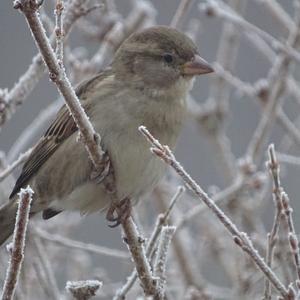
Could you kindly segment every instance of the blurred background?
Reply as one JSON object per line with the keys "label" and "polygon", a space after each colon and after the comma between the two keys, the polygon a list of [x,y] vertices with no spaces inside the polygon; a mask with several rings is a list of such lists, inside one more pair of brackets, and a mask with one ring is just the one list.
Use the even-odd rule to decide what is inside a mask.
{"label": "blurred background", "polygon": [[[177,158],[184,167],[201,186],[212,195],[229,186],[232,178],[220,162],[216,142],[213,138],[204,117],[210,107],[213,85],[219,75],[210,75],[197,78],[191,95],[202,110],[201,118],[189,118],[182,133],[175,153]],[[0,88],[11,89],[30,64],[37,50],[23,15],[13,8],[11,1],[0,1]],[[18,106],[16,112],[3,126],[0,132],[0,150],[4,152],[9,163],[13,162],[19,155],[18,151],[23,152],[34,144],[50,123],[50,120],[41,126],[35,136],[31,136],[20,149],[15,147],[17,139],[39,114],[59,97],[56,87],[45,74],[22,105]],[[228,101],[219,130],[225,133],[229,141],[234,161],[238,164],[238,159],[244,157],[248,144],[261,117],[262,103],[228,84]],[[68,236],[80,241],[128,251],[120,236],[120,228],[112,229],[108,227],[104,215],[98,213],[84,218],[66,212],[64,215],[47,221],[45,227],[49,226],[50,231],[57,232],[57,223],[62,224],[72,219],[74,223],[68,231]],[[217,60],[219,46],[224,34],[224,20],[199,9],[199,5],[207,2],[194,0],[179,29],[193,34],[193,38],[199,47],[201,56],[211,63]],[[270,61],[250,42],[244,30],[236,30],[237,41],[235,61],[229,71],[242,81],[253,85],[267,76],[274,62]],[[284,44],[289,34],[268,7],[263,0],[224,1],[230,4],[235,3],[246,20],[269,33]],[[120,264],[119,259],[103,256],[93,256],[89,259],[74,250],[60,248],[69,253],[75,251],[80,265],[83,269],[77,273],[103,278],[99,274],[106,273],[103,277],[109,277],[112,282],[122,282],[131,269],[130,264]],[[299,165],[282,163],[281,168],[282,185],[289,196],[294,210],[295,231],[300,232]],[[86,58],[91,57],[102,41],[89,37],[80,27],[84,27],[84,22],[79,20],[70,35],[68,47]],[[181,0],[154,0],[145,2],[152,10],[148,24],[155,23],[169,26]],[[281,125],[275,122],[268,142],[264,144],[261,155],[255,163],[257,170],[268,177],[265,165],[268,144],[272,142],[278,150],[283,152],[288,142],[285,131]],[[231,287],[231,280],[221,266],[210,258],[201,263],[201,272],[204,277],[215,285]],[[265,227],[263,234],[270,230],[273,221],[274,209],[270,188],[255,213]],[[139,221],[145,228],[145,232],[151,231],[159,210],[151,195],[137,209],[146,214],[147,218]],[[286,93],[283,107],[285,113],[294,124],[299,114],[299,100]],[[190,228],[189,233],[192,239],[199,237],[200,244],[193,244],[190,249],[197,251],[207,247],[212,241],[199,229],[209,230],[204,226]],[[65,270],[64,263],[60,266],[55,266],[55,278],[60,289],[64,287],[66,279],[78,279],[73,267],[72,271]],[[116,8],[121,17],[126,19],[138,1],[115,0]],[[293,0],[278,0],[276,1],[292,19],[295,9]],[[224,207],[235,221],[242,226],[245,231],[251,231],[255,237],[255,229],[246,226],[231,207]],[[49,17],[54,21],[53,11],[54,7],[53,1],[45,1],[43,7]],[[192,207],[192,195],[188,193],[183,197],[189,199],[185,207],[185,199],[181,200],[179,210]],[[292,145],[287,153],[295,156],[299,156],[299,145]],[[295,79],[299,78],[299,65],[295,64],[291,70]],[[248,299],[246,294],[230,294],[233,299]],[[218,221],[207,211],[208,216],[218,225]],[[109,55],[102,66],[108,65],[111,59]],[[250,294],[249,299],[261,299],[256,295]],[[96,13],[92,20],[93,25],[97,25]],[[20,173],[18,168],[14,173],[15,177]],[[74,273],[74,278],[70,278],[70,271]],[[79,76],[75,81],[80,81],[84,79]],[[236,247],[228,242],[230,249]],[[5,250],[1,249],[0,253],[3,257]],[[177,179],[172,179],[177,184],[181,182]],[[66,266],[70,267],[66,256]],[[111,299],[109,293],[104,298]],[[256,194],[250,191],[247,196]],[[242,202],[243,197],[236,200]],[[54,260],[52,264],[60,264]],[[247,200],[250,207],[252,202]]]}

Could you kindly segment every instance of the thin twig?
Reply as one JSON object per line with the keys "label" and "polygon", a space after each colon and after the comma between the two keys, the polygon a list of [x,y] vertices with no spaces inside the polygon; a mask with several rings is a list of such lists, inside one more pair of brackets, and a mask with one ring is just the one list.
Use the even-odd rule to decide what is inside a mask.
{"label": "thin twig", "polygon": [[277,157],[279,162],[288,164],[296,166],[300,166],[300,157],[298,156],[294,156],[289,154],[276,152]]}
{"label": "thin twig", "polygon": [[165,289],[166,279],[165,275],[166,269],[166,264],[167,254],[172,237],[174,234],[176,228],[173,226],[163,226],[159,242],[154,265],[154,275],[159,278],[157,284],[159,289],[160,295],[161,293],[163,300],[165,297]]}
{"label": "thin twig", "polygon": [[63,16],[64,4],[63,0],[56,0],[56,4],[54,12],[55,12],[55,18],[56,22],[55,25],[56,45],[56,56],[59,64],[62,69],[63,65],[63,38],[64,34],[63,29]]}
{"label": "thin twig", "polygon": [[[177,227],[176,232],[172,240],[172,248],[176,262],[178,262],[175,264],[179,266],[180,281],[183,281],[185,286],[194,286],[197,290],[201,292],[205,300],[209,299],[207,292],[207,286],[206,281],[201,274],[200,270],[195,269],[195,262],[192,249],[189,247],[193,242],[193,238],[188,228],[184,228],[187,230],[181,230],[181,232],[177,232]],[[172,184],[170,183],[162,184],[154,190],[156,205],[159,211],[167,211],[166,195],[168,195],[170,190],[172,190]],[[185,214],[181,213],[181,209],[177,208],[178,209],[174,208],[173,214],[169,218],[169,224],[176,224]],[[150,260],[153,261],[152,255]]]}
{"label": "thin twig", "polygon": [[[270,88],[267,79],[260,79],[259,81],[252,85],[249,83],[243,81],[233,75],[217,63],[215,63],[214,68],[215,74],[221,77],[225,80],[231,85],[238,90],[239,93],[244,94],[252,98],[255,97],[259,98],[261,104],[265,104],[266,100],[265,97],[269,92]],[[281,107],[279,107],[276,113],[277,121],[294,141],[296,143],[300,146],[300,131],[288,117]],[[289,88],[289,92],[292,93],[292,89],[295,83],[294,79],[292,77],[288,77],[286,82]],[[198,117],[199,113],[192,111],[191,113],[193,117]],[[298,90],[293,90],[298,96]]]}
{"label": "thin twig", "polygon": [[26,188],[21,190],[19,194],[19,201],[14,232],[13,237],[12,243],[10,249],[10,258],[5,280],[2,294],[1,299],[4,300],[9,300],[13,299],[14,294],[20,272],[22,264],[24,257],[24,251],[26,235],[27,227],[29,218],[30,206],[32,199],[33,191],[29,186]]}
{"label": "thin twig", "polygon": [[[287,45],[283,43],[270,34],[251,23],[250,23],[236,13],[227,5],[222,1],[211,0],[207,0],[207,3],[203,4],[199,4],[199,9],[206,12],[210,16],[217,16],[222,18],[231,22],[244,31],[253,32],[259,35],[275,49],[280,50],[293,59],[298,62],[300,62],[300,53],[294,49],[292,45]],[[297,29],[297,23],[295,27]]]}
{"label": "thin twig", "polygon": [[[280,172],[279,163],[275,151],[274,145],[271,144],[268,151],[269,155],[268,167],[272,175],[273,179],[273,187],[274,201],[276,204],[276,213],[275,218],[271,232],[268,239],[268,248],[267,257],[269,257],[269,266],[271,267],[273,252],[277,236],[280,223],[280,219],[283,213],[284,215],[288,226],[288,238],[290,247],[294,258],[294,262],[299,282],[300,278],[300,258],[299,245],[297,235],[295,230],[294,223],[292,215],[292,210],[288,196],[283,190],[280,183],[279,170]],[[271,299],[271,292],[267,281],[265,287],[264,299],[268,300]]]}
{"label": "thin twig", "polygon": [[46,32],[48,33],[52,33],[55,29],[55,25],[51,17],[50,18],[46,11],[42,6],[40,12],[40,17],[47,31]]}
{"label": "thin twig", "polygon": [[152,273],[148,259],[147,259],[144,247],[144,238],[140,237],[136,226],[131,217],[130,217],[122,222],[122,228],[124,232],[125,236],[125,240],[133,260],[135,264],[136,270],[146,296],[152,296],[155,300],[159,300],[161,299],[159,291],[155,283],[155,280]]}
{"label": "thin twig", "polygon": [[18,159],[13,162],[13,163],[8,166],[1,172],[0,173],[0,182],[2,181],[9,175],[21,164],[25,161],[27,160],[31,153],[33,149],[31,147],[30,149],[26,151],[26,152],[19,155]]}
{"label": "thin twig", "polygon": [[52,103],[40,112],[37,115],[32,121],[29,126],[28,126],[22,131],[18,137],[14,142],[9,151],[7,156],[8,156],[7,160],[10,162],[16,160],[20,153],[26,150],[33,141],[40,133],[42,128],[49,124],[54,118],[62,104],[62,100],[58,99]]}
{"label": "thin twig", "polygon": [[182,195],[185,191],[185,189],[183,186],[179,186],[176,192],[172,198],[168,207],[164,213],[159,215],[156,222],[155,227],[153,231],[147,244],[146,254],[152,261],[152,259],[157,241],[161,233],[162,227],[168,223],[170,216],[170,214],[173,208]]}
{"label": "thin twig", "polygon": [[280,125],[281,125],[286,132],[297,145],[300,146],[300,132],[296,125],[291,121],[283,110],[282,108],[279,108],[277,112],[277,120]]}
{"label": "thin twig", "polygon": [[[263,54],[266,59],[272,64],[273,64],[276,59],[277,54],[259,35],[252,33],[247,33],[246,31],[246,38],[250,41],[252,46],[253,46],[262,54]],[[298,100],[300,93],[300,89],[297,82],[293,77],[292,74],[288,74],[286,81],[288,92],[294,96],[297,102]]]}
{"label": "thin twig", "polygon": [[292,19],[288,14],[276,0],[256,0],[257,3],[262,5],[266,7],[273,17],[284,27],[287,32],[294,29],[295,27],[295,25]]}
{"label": "thin twig", "polygon": [[54,299],[58,300],[61,298],[60,295],[55,276],[53,271],[52,264],[50,263],[48,255],[46,250],[39,238],[35,237],[34,237],[32,242],[35,248],[37,257],[39,258],[39,262],[41,269],[42,269],[45,276],[45,281],[47,282],[48,290],[50,293],[51,298]]}
{"label": "thin twig", "polygon": [[[300,277],[300,254],[298,238],[295,230],[294,221],[292,215],[293,209],[291,208],[289,199],[288,195],[284,192],[281,194],[282,198],[283,209],[288,227],[288,235],[290,247],[294,258],[294,262],[296,270],[298,282],[299,284]],[[299,290],[299,285],[298,283],[297,286],[298,292]]]}
{"label": "thin twig", "polygon": [[[3,124],[8,120],[15,111],[17,106],[21,105],[26,98],[28,97],[44,74],[46,70],[41,54],[39,52],[32,60],[32,62],[24,74],[20,77],[11,90],[7,92],[3,102],[5,106],[0,115],[0,129]],[[86,15],[86,10],[82,7],[88,0],[71,0],[68,5],[66,11],[64,22],[64,33],[66,39],[73,26],[73,25],[80,17]],[[55,32],[50,38],[51,45],[54,45],[55,41]]]}
{"label": "thin twig", "polygon": [[39,4],[34,0],[16,0],[14,3],[14,7],[21,10],[25,17],[42,56],[49,70],[50,78],[56,85],[59,91],[61,92],[81,134],[84,143],[88,152],[89,156],[97,170],[103,170],[104,166],[103,155],[104,153],[100,145],[101,138],[95,131],[92,125],[84,111],[77,96],[68,79],[65,73],[64,68],[60,68],[54,52],[45,33],[45,31],[38,15]]}
{"label": "thin twig", "polygon": [[[236,179],[232,184],[223,190],[212,196],[212,200],[216,203],[223,202],[228,199],[230,199],[235,196],[241,191],[245,184],[245,177],[241,175],[236,178]],[[201,203],[187,211],[182,218],[177,222],[176,227],[176,233],[180,231],[181,227],[182,228],[192,220],[197,217],[208,209],[207,206],[206,206]]]}
{"label": "thin twig", "polygon": [[[146,249],[146,255],[148,259],[149,257],[151,262],[151,259],[152,255],[153,256],[155,248],[155,246],[159,237],[163,226],[166,225],[171,211],[175,204],[184,192],[185,188],[181,186],[179,186],[175,194],[172,198],[170,202],[170,204],[168,208],[164,213],[159,215],[156,222],[155,227],[147,244]],[[113,299],[115,300],[119,300],[124,299],[129,290],[131,289],[137,278],[137,274],[135,270],[134,270],[128,278],[127,281],[122,288],[119,289],[116,293]]]}
{"label": "thin twig", "polygon": [[175,13],[170,24],[170,26],[178,29],[181,28],[184,18],[184,16],[188,14],[188,12],[191,7],[193,3],[193,0],[181,0]]}
{"label": "thin twig", "polygon": [[104,247],[102,246],[85,243],[67,238],[60,235],[54,234],[52,234],[40,228],[35,227],[37,228],[32,228],[32,233],[33,233],[39,236],[39,238],[49,241],[62,246],[70,248],[83,250],[91,253],[118,258],[124,259],[128,259],[129,257],[128,253],[125,252],[120,250],[109,248]]}
{"label": "thin twig", "polygon": [[130,13],[124,21],[125,22],[115,22],[111,29],[106,33],[100,46],[93,56],[89,61],[83,61],[78,62],[72,58],[74,60],[72,62],[79,72],[85,74],[93,74],[100,71],[104,67],[104,62],[111,58],[112,56],[124,40],[128,36],[137,29],[142,27],[154,18],[154,10],[152,5],[147,1],[142,0],[137,2]]}
{"label": "thin twig", "polygon": [[[271,174],[273,181],[273,199],[276,209],[273,224],[270,233],[268,233],[267,240],[266,262],[271,269],[272,267],[273,259],[276,243],[278,239],[278,234],[281,218],[283,207],[281,199],[282,188],[280,183],[279,172],[279,166],[277,161],[273,144],[271,144],[268,149],[268,153],[269,159],[267,163],[267,166]],[[264,300],[271,300],[271,289],[270,282],[268,278],[265,279],[264,294]]]}
{"label": "thin twig", "polygon": [[[214,144],[218,150],[217,155],[220,159],[219,165],[223,168],[223,173],[226,183],[232,182],[237,175],[237,166],[231,147],[230,141],[226,134],[226,118],[228,114],[228,110],[231,87],[222,77],[217,76],[212,78],[212,82],[207,102],[212,108],[211,111],[211,118],[216,122],[215,130],[208,129],[213,133],[210,135],[213,139]],[[217,62],[227,70],[232,71],[235,65],[240,43],[240,33],[231,22],[225,22],[223,27],[220,41],[217,53]],[[246,0],[230,0],[229,5],[231,9],[240,13],[244,12],[246,5]]]}
{"label": "thin twig", "polygon": [[[267,93],[267,99],[263,100],[267,103],[265,110],[248,145],[247,152],[247,156],[254,161],[258,158],[258,155],[269,132],[274,119],[276,115],[277,109],[280,104],[280,100],[286,84],[285,78],[287,77],[288,72],[291,61],[291,57],[283,52],[277,57],[273,67],[272,68],[269,73],[269,93]],[[287,41],[287,45],[293,47],[297,45],[300,38],[299,29],[294,30],[290,31],[289,36]],[[295,22],[297,26],[300,25],[300,8],[298,7],[295,14]]]}
{"label": "thin twig", "polygon": [[151,151],[174,169],[187,185],[209,208],[231,234],[235,243],[246,253],[250,256],[253,261],[257,266],[271,282],[278,292],[285,298],[289,299],[289,292],[277,276],[268,266],[253,245],[252,242],[246,233],[239,231],[235,224],[234,224],[214,202],[191,177],[184,169],[176,159],[170,149],[166,146],[162,146],[150,133],[144,126],[140,126],[139,129],[142,134],[146,137],[148,141],[152,144]]}

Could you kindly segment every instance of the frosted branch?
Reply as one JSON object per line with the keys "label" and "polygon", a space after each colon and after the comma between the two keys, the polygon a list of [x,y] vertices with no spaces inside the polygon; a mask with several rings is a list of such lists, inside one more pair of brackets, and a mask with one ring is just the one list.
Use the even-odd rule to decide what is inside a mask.
{"label": "frosted branch", "polygon": [[49,260],[48,254],[45,247],[44,246],[39,239],[35,237],[35,239],[34,237],[32,243],[34,246],[36,251],[36,255],[39,259],[39,263],[40,267],[43,271],[44,277],[45,277],[45,281],[47,284],[47,288],[50,293],[52,299],[59,299],[60,295],[53,269],[51,262]]}
{"label": "frosted branch", "polygon": [[168,146],[162,146],[150,133],[144,126],[140,126],[139,130],[147,139],[152,145],[151,149],[152,153],[156,155],[173,168],[176,172],[201,201],[203,201],[206,205],[226,228],[232,236],[235,242],[244,252],[248,254],[256,265],[270,281],[276,289],[283,297],[289,297],[289,292],[273,271],[268,266],[253,245],[247,234],[240,231],[236,226],[213,201],[191,177],[184,169],[176,159],[174,155],[171,151]]}
{"label": "frosted branch", "polygon": [[161,234],[159,242],[154,265],[154,275],[159,278],[157,283],[159,290],[159,291],[162,296],[163,299],[165,294],[166,275],[165,277],[167,255],[170,243],[173,236],[176,228],[173,226],[164,226],[161,231]]}
{"label": "frosted branch", "polygon": [[88,61],[78,62],[72,56],[71,62],[78,71],[82,74],[93,74],[100,71],[103,66],[106,60],[111,58],[113,54],[118,48],[127,36],[128,36],[132,33],[139,28],[144,27],[148,23],[152,23],[155,16],[155,11],[153,7],[150,2],[143,0],[135,3],[135,4],[129,15],[127,17],[123,22],[116,21],[110,30],[106,33],[100,46],[98,50],[94,54],[92,58]]}
{"label": "frosted branch", "polygon": [[170,24],[171,27],[178,28],[178,29],[182,27],[183,19],[184,21],[184,16],[187,15],[188,12],[191,7],[193,0],[181,0],[175,13]]}
{"label": "frosted branch", "polygon": [[284,27],[287,32],[294,29],[295,27],[295,25],[292,19],[286,12],[278,2],[279,1],[273,0],[256,0],[258,3],[266,7],[272,16]]}
{"label": "frosted branch", "polygon": [[32,142],[40,132],[42,127],[43,129],[48,123],[53,120],[58,111],[62,104],[62,100],[58,99],[52,103],[47,107],[37,114],[34,120],[30,123],[30,125],[26,127],[15,141],[9,151],[8,156],[8,161],[15,161],[21,152],[25,151]]}
{"label": "frosted branch", "polygon": [[147,259],[144,247],[144,239],[140,237],[136,226],[131,217],[129,217],[121,223],[125,236],[125,240],[135,265],[136,270],[146,296],[152,296],[156,300],[160,300],[161,299],[159,291],[155,283],[155,280],[152,273],[148,259]]}
{"label": "frosted branch", "polygon": [[54,234],[52,234],[40,228],[33,228],[33,233],[39,236],[39,238],[46,240],[55,244],[74,249],[78,249],[89,252],[95,254],[101,255],[118,258],[124,259],[128,259],[129,257],[128,253],[116,249],[108,248],[102,246],[85,243],[67,238],[60,235]]}
{"label": "frosted branch", "polygon": [[[241,94],[246,95],[250,97],[256,97],[260,99],[261,104],[265,105],[266,99],[266,95],[268,95],[270,91],[269,83],[267,79],[261,79],[254,84],[251,84],[243,81],[236,77],[217,63],[214,63],[214,69],[216,74],[221,77]],[[289,120],[288,116],[285,113],[281,107],[279,107],[276,112],[276,119],[279,124],[283,127],[286,132],[294,141],[296,143],[300,146],[300,132],[293,122]],[[298,95],[298,88],[294,89],[295,80],[291,77],[287,77],[286,81],[289,92],[295,96]],[[191,114],[197,118],[200,114],[192,110]]]}
{"label": "frosted branch", "polygon": [[[273,259],[276,243],[278,239],[278,234],[282,213],[283,207],[281,197],[282,189],[280,184],[279,173],[279,167],[277,159],[275,153],[274,146],[273,144],[269,146],[268,151],[269,160],[267,162],[267,166],[271,175],[273,179],[273,199],[275,206],[276,210],[272,227],[271,231],[268,233],[267,240],[266,262],[271,269],[272,267]],[[264,295],[264,300],[271,300],[271,291],[270,282],[267,277],[265,280]]]}
{"label": "frosted branch", "polygon": [[[250,23],[236,13],[227,5],[222,0],[222,2],[214,0],[207,0],[207,3],[203,4],[199,4],[199,9],[206,12],[210,16],[216,16],[224,19],[232,23],[243,30],[247,32],[251,32],[255,33],[259,35],[274,48],[283,52],[298,62],[300,62],[300,53],[294,49],[292,45],[286,45],[275,38],[275,37],[251,23]],[[297,25],[296,23],[296,28],[298,28]]]}
{"label": "frosted branch", "polygon": [[[11,90],[6,92],[4,99],[0,98],[0,129],[3,124],[8,120],[15,111],[17,107],[22,104],[24,100],[28,97],[44,74],[46,69],[43,59],[39,52],[32,60],[31,64],[23,75],[19,78],[17,82]],[[82,7],[88,0],[71,0],[68,5],[66,11],[64,21],[64,33],[66,38],[71,30],[73,25],[77,20],[77,19],[86,14],[86,10]],[[50,38],[51,45],[54,46],[56,40],[54,32]],[[5,107],[1,110],[1,104]]]}
{"label": "frosted branch", "polygon": [[50,78],[56,85],[59,91],[61,92],[81,134],[84,143],[91,159],[97,171],[103,170],[104,166],[103,155],[104,153],[100,145],[101,140],[100,136],[96,133],[82,107],[79,100],[66,75],[64,69],[60,67],[53,50],[45,33],[45,31],[38,15],[39,4],[34,0],[17,0],[14,4],[15,9],[20,9],[25,16],[34,38],[42,56],[49,70]]}
{"label": "frosted branch", "polygon": [[[290,201],[288,196],[284,191],[281,195],[282,202],[283,208],[283,213],[284,211],[286,221],[288,225],[288,238],[292,255],[293,255],[297,276],[298,281],[299,283],[300,277],[300,256],[299,243],[296,231],[295,230],[294,222],[292,214],[293,210],[290,205]],[[298,289],[299,291],[299,287],[298,285]]]}
{"label": "frosted branch", "polygon": [[[184,193],[185,189],[184,187],[180,186],[177,190],[175,194],[172,198],[170,202],[170,204],[168,208],[164,213],[159,215],[156,222],[155,227],[147,244],[146,250],[146,254],[147,258],[148,258],[152,259],[157,241],[161,233],[161,231],[164,225],[166,225],[171,211],[174,206],[183,193]],[[128,292],[132,287],[137,279],[137,275],[136,271],[133,271],[122,288],[119,289],[116,293],[114,297],[114,300],[120,300],[124,299],[124,298]]]}
{"label": "frosted branch", "polygon": [[96,293],[102,286],[102,282],[101,282],[97,280],[86,280],[84,281],[68,281],[66,284],[66,290],[70,293],[71,293],[75,300],[87,300],[91,298],[96,295]]}
{"label": "frosted branch", "polygon": [[64,4],[63,0],[57,0],[54,12],[55,12],[55,18],[56,22],[55,25],[56,45],[56,55],[58,63],[62,69],[63,65],[63,38],[64,34],[63,29],[63,16]]}
{"label": "frosted branch", "polygon": [[17,160],[15,160],[12,164],[7,167],[2,171],[0,173],[0,182],[2,181],[9,175],[21,164],[28,159],[32,151],[32,149],[28,149],[25,153],[20,154]]}
{"label": "frosted branch", "polygon": [[[285,53],[281,53],[276,59],[274,64],[272,68],[269,72],[269,93],[266,95],[267,99],[265,99],[266,107],[259,123],[248,145],[247,151],[247,155],[251,160],[256,160],[266,138],[269,132],[274,119],[275,119],[277,109],[281,103],[280,99],[284,90],[285,84],[285,79],[286,79],[291,61],[291,57]],[[295,20],[297,26],[297,30],[290,31],[289,36],[287,41],[287,45],[293,47],[297,45],[300,39],[300,35],[298,29],[299,24],[300,26],[300,9],[299,7],[296,9]]]}
{"label": "frosted branch", "polygon": [[[216,203],[222,202],[235,196],[241,191],[245,184],[245,177],[241,175],[236,178],[236,179],[232,184],[212,197],[212,200]],[[209,208],[201,203],[192,208],[186,212],[182,218],[177,222],[176,227],[177,231],[184,227],[187,223],[199,216]]]}
{"label": "frosted branch", "polygon": [[2,294],[1,299],[4,300],[9,300],[13,299],[14,294],[18,280],[24,256],[25,241],[28,222],[29,218],[30,206],[32,199],[33,191],[29,186],[26,188],[21,190],[19,194],[19,200],[15,226],[12,243],[10,247],[10,258],[5,280]]}
{"label": "frosted branch", "polygon": [[279,162],[288,164],[293,165],[300,166],[300,157],[291,155],[285,153],[281,153],[277,152],[276,154]]}

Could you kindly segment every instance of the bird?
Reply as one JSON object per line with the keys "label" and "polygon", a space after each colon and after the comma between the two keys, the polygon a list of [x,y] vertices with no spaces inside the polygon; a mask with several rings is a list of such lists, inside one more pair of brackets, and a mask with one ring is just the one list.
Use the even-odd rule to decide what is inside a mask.
{"label": "bird", "polygon": [[[141,198],[152,190],[165,174],[167,166],[150,152],[148,143],[138,130],[139,126],[144,125],[164,144],[168,145],[173,151],[187,115],[187,96],[193,85],[195,76],[213,72],[211,65],[200,56],[197,46],[186,34],[167,26],[153,26],[133,33],[121,44],[108,67],[99,73],[79,84],[75,91],[96,132],[101,136],[101,143],[109,158],[110,168],[113,172],[116,197],[121,206],[134,205]],[[92,176],[94,169],[83,143],[78,142],[78,129],[67,107],[63,105],[50,126],[34,147],[31,154],[25,163],[13,189],[8,202],[0,207],[0,246],[4,243],[13,232],[18,202],[18,191],[29,184],[34,193],[30,211],[30,217],[42,212],[43,219],[49,219],[66,210],[78,211],[83,215],[107,210],[106,218],[110,221],[117,220],[118,226],[120,216],[114,218],[115,207],[113,206],[109,191],[100,176]]]}

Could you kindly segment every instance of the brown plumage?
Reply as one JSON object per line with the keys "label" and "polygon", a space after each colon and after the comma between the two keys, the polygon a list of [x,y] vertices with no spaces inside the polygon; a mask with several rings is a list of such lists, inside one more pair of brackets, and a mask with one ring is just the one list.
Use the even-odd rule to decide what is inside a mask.
{"label": "brown plumage", "polygon": [[[185,100],[192,83],[193,76],[212,72],[211,68],[198,54],[197,48],[188,37],[174,29],[162,26],[156,26],[131,35],[119,48],[110,67],[94,77],[84,82],[75,90],[96,131],[101,135],[103,146],[108,152],[115,174],[117,194],[120,201],[126,198],[134,203],[147,192],[151,190],[164,174],[166,166],[150,153],[148,144],[138,132],[139,125],[145,125],[165,144],[174,147],[184,120],[186,107]],[[45,134],[39,141],[24,166],[10,197],[10,201],[0,208],[0,245],[12,233],[17,205],[16,196],[20,188],[30,184],[35,192],[30,215],[43,211],[43,217],[47,219],[64,210],[79,210],[82,214],[100,211],[107,208],[112,202],[103,185],[91,180],[92,164],[82,143],[77,142],[77,128],[65,104]]]}

